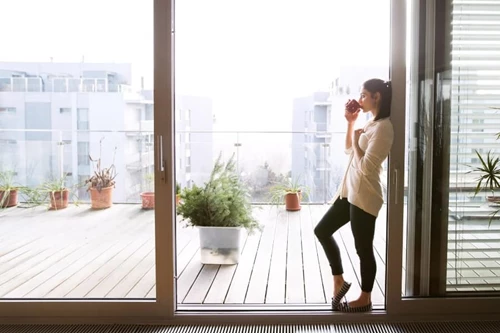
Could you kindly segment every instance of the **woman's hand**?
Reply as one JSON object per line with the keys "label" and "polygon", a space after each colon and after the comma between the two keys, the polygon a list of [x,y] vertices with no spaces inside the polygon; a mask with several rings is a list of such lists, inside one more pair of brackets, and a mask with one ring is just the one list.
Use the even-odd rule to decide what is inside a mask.
{"label": "woman's hand", "polygon": [[[359,109],[354,112],[349,112],[346,108],[345,113],[345,117],[348,123],[353,123],[357,120],[359,113],[361,109]],[[349,103],[350,100],[347,101],[346,106],[348,102]]]}
{"label": "woman's hand", "polygon": [[364,130],[362,129],[356,129],[353,134],[353,141],[355,145],[358,145],[359,141],[359,139],[362,133],[364,133]]}

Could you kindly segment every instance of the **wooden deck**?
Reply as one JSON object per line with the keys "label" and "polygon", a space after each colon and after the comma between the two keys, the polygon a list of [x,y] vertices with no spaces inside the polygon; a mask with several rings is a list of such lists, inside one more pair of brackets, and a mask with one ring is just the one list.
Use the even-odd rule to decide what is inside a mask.
{"label": "wooden deck", "polygon": [[[155,298],[154,231],[154,212],[141,210],[139,205],[116,205],[109,210],[93,211],[84,205],[59,211],[49,211],[42,207],[29,209],[13,208],[0,211],[0,298]],[[329,266],[320,246],[313,233],[313,227],[328,206],[304,206],[302,211],[295,213],[278,212],[267,205],[255,210],[255,215],[265,226],[262,233],[258,232],[244,239],[244,246],[239,266],[202,265],[199,260],[198,234],[196,229],[186,228],[179,222],[177,233],[178,301],[185,304],[319,304],[328,302],[332,291],[332,280]],[[346,277],[352,281],[357,281],[358,260],[350,231],[346,225],[338,236],[343,254]],[[375,304],[383,304],[385,268],[384,223],[379,223],[376,244],[378,266],[377,281],[374,292]],[[356,283],[351,294],[355,295],[359,288]]]}
{"label": "wooden deck", "polygon": [[[0,298],[155,298],[154,211],[142,211],[139,205],[114,205],[108,210],[92,211],[85,205],[49,212],[44,206],[32,209],[14,208],[0,210]],[[179,221],[177,231],[177,272],[178,302],[186,305],[205,304],[278,304],[323,304],[328,303],[332,293],[332,279],[329,265],[323,252],[313,233],[314,226],[329,206],[307,205],[299,212],[276,211],[268,206],[255,207],[255,215],[265,227],[263,231],[244,238],[244,245],[239,264],[230,266],[202,265],[199,259],[199,245],[197,229],[185,228]],[[494,268],[485,265],[491,263],[500,264],[494,258],[478,259],[479,255],[493,249],[489,247],[480,251],[482,237],[476,237],[474,250],[461,245],[460,259],[470,253],[476,261],[467,259],[459,274],[465,274],[460,283],[471,283],[464,279],[481,280],[483,284],[478,290],[493,289],[498,278]],[[359,291],[359,263],[348,224],[335,236],[341,247],[346,278],[354,283],[348,297],[356,297]],[[385,270],[385,214],[377,219],[377,230],[374,242],[378,267],[373,296],[374,305],[382,306],[384,302]],[[449,267],[456,264],[451,260]]]}

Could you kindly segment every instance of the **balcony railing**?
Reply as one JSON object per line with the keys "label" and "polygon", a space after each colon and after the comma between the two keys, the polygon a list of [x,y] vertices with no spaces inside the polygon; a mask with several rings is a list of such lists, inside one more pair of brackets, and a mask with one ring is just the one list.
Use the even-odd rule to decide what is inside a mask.
{"label": "balcony railing", "polygon": [[[316,138],[317,132],[269,132],[241,131],[237,132],[191,131],[177,131],[176,136],[176,178],[183,188],[193,183],[202,184],[208,179],[215,159],[221,154],[225,160],[234,154],[240,178],[250,187],[252,203],[269,203],[271,186],[282,181],[293,180],[309,189],[309,195],[304,200],[309,203],[327,203],[332,199],[341,183],[348,157],[344,152],[342,143],[346,133],[333,132],[328,138]],[[117,203],[130,202],[130,188],[150,188],[151,184],[146,184],[145,177],[154,170],[153,121],[141,121],[139,131],[100,131],[84,130],[70,131],[5,129],[0,132],[0,171],[16,170],[16,183],[32,186],[42,182],[47,178],[54,178],[69,175],[68,183],[75,184],[92,172],[92,164],[86,157],[97,158],[101,148],[99,142],[103,137],[102,156],[104,165],[109,165],[114,157],[119,176],[115,199]],[[474,197],[474,175],[465,171],[452,173],[450,177],[450,202],[454,205],[477,205],[484,194]]]}
{"label": "balcony railing", "polygon": [[129,85],[114,83],[105,78],[76,78],[66,77],[52,78],[45,80],[39,77],[0,77],[0,92],[76,92],[130,92],[131,90]]}

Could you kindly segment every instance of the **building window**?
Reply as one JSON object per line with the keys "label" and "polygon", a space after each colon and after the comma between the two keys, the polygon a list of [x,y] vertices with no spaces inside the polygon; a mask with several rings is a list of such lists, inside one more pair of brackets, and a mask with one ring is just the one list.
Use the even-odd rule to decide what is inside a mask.
{"label": "building window", "polygon": [[0,114],[1,114],[12,113],[10,114],[16,113],[16,108],[12,107],[0,107]]}
{"label": "building window", "polygon": [[89,143],[87,142],[78,142],[78,147],[77,145],[78,153],[78,164],[81,165],[88,165],[90,164],[89,157]]}
{"label": "building window", "polygon": [[69,113],[71,112],[71,108],[59,108],[59,112],[62,113]]}
{"label": "building window", "polygon": [[89,116],[88,111],[90,111],[86,108],[78,108],[77,111],[77,129],[80,130],[88,130],[89,128]]}

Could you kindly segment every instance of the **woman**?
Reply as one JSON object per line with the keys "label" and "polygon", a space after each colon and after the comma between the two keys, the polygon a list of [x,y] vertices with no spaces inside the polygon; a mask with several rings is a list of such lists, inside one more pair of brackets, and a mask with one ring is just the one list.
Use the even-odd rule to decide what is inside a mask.
{"label": "woman", "polygon": [[[372,79],[364,82],[359,100],[360,108],[354,112],[345,111],[345,117],[347,121],[347,131],[345,143],[346,153],[350,155],[350,160],[345,174],[332,206],[326,213],[315,228],[315,233],[323,248],[331,266],[334,285],[332,303],[333,310],[348,312],[363,312],[372,310],[371,296],[376,274],[376,263],[373,250],[373,241],[375,229],[375,222],[383,203],[382,189],[380,175],[383,162],[391,150],[393,139],[393,127],[389,118],[390,114],[392,93],[391,83],[378,79]],[[361,294],[357,299],[349,303],[340,303],[352,285],[343,279],[343,270],[339,248],[333,237],[335,232],[350,221],[355,244],[355,248],[360,259],[361,285]],[[366,124],[363,129],[354,129],[355,122],[360,112],[371,112],[373,116]]]}

